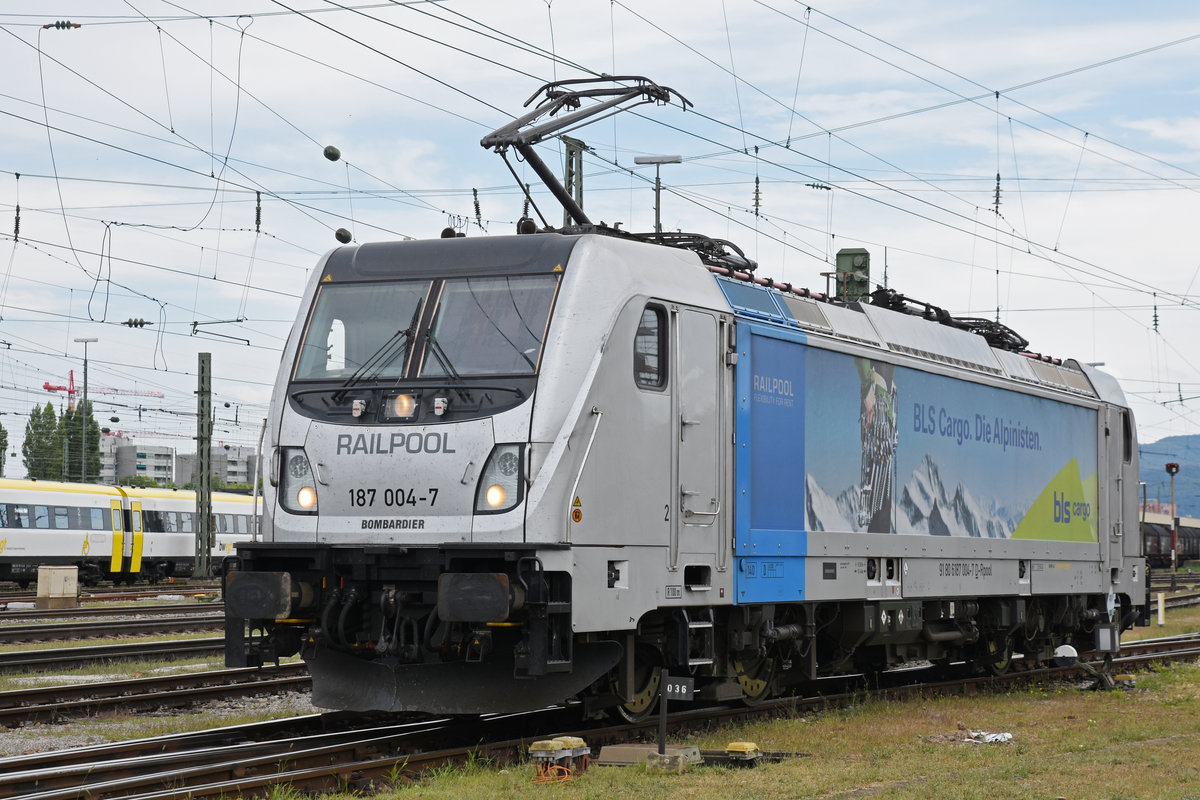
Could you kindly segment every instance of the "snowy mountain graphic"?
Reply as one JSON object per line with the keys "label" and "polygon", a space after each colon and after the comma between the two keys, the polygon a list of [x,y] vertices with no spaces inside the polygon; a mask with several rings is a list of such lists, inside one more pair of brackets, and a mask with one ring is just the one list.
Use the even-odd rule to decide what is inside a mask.
{"label": "snowy mountain graphic", "polygon": [[[908,479],[896,500],[896,511],[893,523],[896,532],[932,535],[983,538],[1009,538],[1020,520],[1021,513],[1013,514],[1009,507],[995,498],[983,499],[976,497],[959,482],[950,490],[943,481],[938,466],[930,456],[926,455]],[[820,486],[816,478],[811,473],[806,476],[806,506],[809,530],[863,530],[853,521],[858,519],[859,492],[857,486],[849,486],[834,497]]]}
{"label": "snowy mountain graphic", "polygon": [[811,531],[836,530],[853,530],[857,527],[850,521],[857,518],[858,500],[858,491],[854,486],[846,490],[835,499],[822,490],[812,473],[806,475],[806,487],[805,507],[807,515],[807,529]]}

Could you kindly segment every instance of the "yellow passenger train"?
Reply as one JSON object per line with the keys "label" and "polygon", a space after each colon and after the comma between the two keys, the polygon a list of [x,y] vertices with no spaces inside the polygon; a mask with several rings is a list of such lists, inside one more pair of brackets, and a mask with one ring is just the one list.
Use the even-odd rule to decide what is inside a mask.
{"label": "yellow passenger train", "polygon": [[[103,580],[131,583],[140,579],[155,581],[194,574],[197,500],[194,491],[33,480],[0,479],[0,581],[13,581],[24,586],[36,580],[39,565],[78,565],[80,582],[88,584]],[[212,494],[213,564],[232,551],[234,541],[251,539],[255,529],[255,499],[246,495],[218,492]]]}

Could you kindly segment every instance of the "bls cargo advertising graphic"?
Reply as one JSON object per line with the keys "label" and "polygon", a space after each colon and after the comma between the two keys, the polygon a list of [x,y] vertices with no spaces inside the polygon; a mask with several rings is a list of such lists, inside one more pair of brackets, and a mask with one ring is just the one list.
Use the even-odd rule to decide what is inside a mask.
{"label": "bls cargo advertising graphic", "polygon": [[[1097,455],[1096,412],[1085,408],[763,336],[753,336],[753,378],[741,410],[750,416],[752,453],[744,463],[756,482],[763,478],[769,493],[756,491],[744,532],[769,530],[870,532],[1006,539],[1027,539],[1096,542]],[[796,487],[798,451],[803,453],[804,492],[802,498]]]}

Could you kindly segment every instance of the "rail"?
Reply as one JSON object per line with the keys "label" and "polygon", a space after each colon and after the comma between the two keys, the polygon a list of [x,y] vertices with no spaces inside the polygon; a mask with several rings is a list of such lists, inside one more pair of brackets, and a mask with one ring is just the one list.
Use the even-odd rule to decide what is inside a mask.
{"label": "rail", "polygon": [[[417,776],[424,770],[480,758],[504,765],[524,759],[529,741],[546,735],[546,731],[567,732],[583,737],[593,749],[605,744],[654,735],[657,719],[631,724],[581,727],[564,708],[513,715],[498,715],[475,719],[392,717],[371,721],[360,715],[320,715],[85,748],[0,759],[0,799],[19,796],[39,800],[65,800],[85,796],[145,800],[177,797],[184,793],[193,798],[267,793],[275,785],[289,785],[300,793],[369,791]],[[1006,691],[1012,683],[1059,679],[1075,674],[1072,668],[1048,668],[995,677],[974,675],[947,680],[919,680],[919,670],[884,672],[876,688],[863,689],[861,677],[823,682],[820,695],[781,698],[754,705],[700,705],[669,715],[668,726],[675,735],[685,730],[754,721],[781,712],[794,713],[861,704],[866,697],[884,697],[893,700],[945,695],[975,695],[992,687]],[[1192,659],[1200,648],[1200,638],[1193,636],[1133,643],[1140,652],[1116,659],[1121,666],[1178,658]]]}

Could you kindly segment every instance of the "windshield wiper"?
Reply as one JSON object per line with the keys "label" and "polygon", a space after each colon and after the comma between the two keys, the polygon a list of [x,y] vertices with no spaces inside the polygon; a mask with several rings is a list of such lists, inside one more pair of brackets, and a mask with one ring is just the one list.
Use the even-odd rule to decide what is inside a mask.
{"label": "windshield wiper", "polygon": [[428,348],[446,375],[451,378],[453,387],[463,401],[469,401],[469,396],[463,387],[463,380],[450,361],[449,357],[430,329],[426,333],[426,340]]}
{"label": "windshield wiper", "polygon": [[382,344],[338,389],[332,396],[335,403],[343,402],[347,390],[378,374],[381,369],[395,360],[396,354],[394,348],[398,343],[403,342],[403,347],[400,353],[403,359],[406,359],[415,334],[415,329],[420,316],[424,300],[422,299],[417,305],[407,328],[399,329]]}

